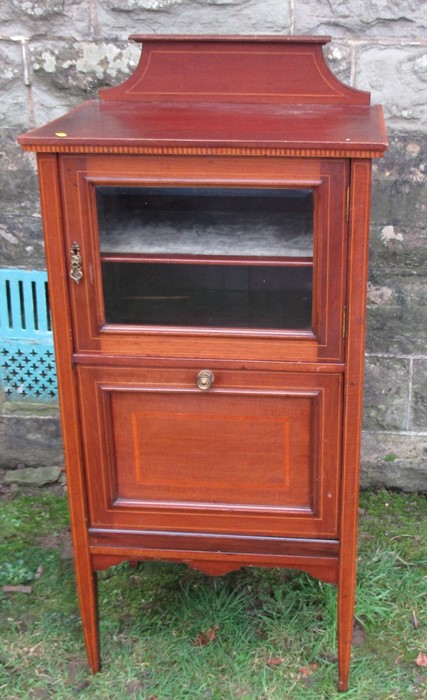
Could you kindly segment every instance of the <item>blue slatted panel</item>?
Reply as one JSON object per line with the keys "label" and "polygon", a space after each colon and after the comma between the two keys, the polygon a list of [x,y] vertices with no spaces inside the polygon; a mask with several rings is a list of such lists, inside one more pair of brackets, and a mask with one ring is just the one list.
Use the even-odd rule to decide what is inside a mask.
{"label": "blue slatted panel", "polygon": [[10,401],[22,400],[51,401],[57,399],[57,385],[47,288],[47,276],[45,271],[34,271],[11,269],[0,271],[0,379],[6,399]]}
{"label": "blue slatted panel", "polygon": [[51,338],[50,316],[47,295],[47,275],[45,271],[31,271],[14,269],[0,271],[0,338],[16,338],[40,339],[42,335]]}

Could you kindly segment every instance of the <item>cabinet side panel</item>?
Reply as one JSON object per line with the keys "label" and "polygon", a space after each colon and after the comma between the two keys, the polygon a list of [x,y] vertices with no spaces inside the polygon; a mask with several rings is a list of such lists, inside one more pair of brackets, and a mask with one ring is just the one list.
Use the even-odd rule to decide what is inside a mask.
{"label": "cabinet side panel", "polygon": [[86,644],[90,665],[95,672],[99,667],[99,655],[96,588],[89,550],[86,524],[87,520],[87,512],[85,496],[85,485],[81,457],[80,424],[72,359],[73,350],[70,313],[67,286],[67,270],[62,238],[63,226],[57,156],[44,154],[38,156],[40,190],[50,294],[50,301],[53,323],[62,429],[66,462],[68,491],[77,583]]}
{"label": "cabinet side panel", "polygon": [[343,451],[340,532],[339,588],[339,612],[338,623],[340,682],[340,689],[344,690],[346,686],[350,659],[356,573],[357,526],[360,461],[360,446],[362,414],[364,359],[366,313],[366,289],[367,285],[371,173],[371,160],[361,160],[352,162],[351,171],[351,184],[349,246],[348,312],[346,351],[346,360],[347,368],[344,393]]}
{"label": "cabinet side panel", "polygon": [[[364,358],[366,315],[366,293],[368,269],[369,221],[370,207],[371,162],[366,160],[352,162],[351,183],[349,254],[348,307],[348,317],[346,335],[346,364],[347,368],[344,395],[343,458],[341,531],[342,550],[350,552],[349,547],[354,549],[357,536],[357,520],[360,460],[360,445],[362,414]],[[354,567],[353,557],[348,556],[348,567]]]}

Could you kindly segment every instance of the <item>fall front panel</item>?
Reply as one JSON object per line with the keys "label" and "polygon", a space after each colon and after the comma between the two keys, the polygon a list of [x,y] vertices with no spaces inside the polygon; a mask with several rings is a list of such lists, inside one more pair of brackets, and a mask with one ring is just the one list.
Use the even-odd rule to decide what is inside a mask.
{"label": "fall front panel", "polygon": [[218,371],[213,388],[205,393],[195,387],[195,372],[191,370],[153,370],[122,368],[79,367],[80,385],[92,524],[147,529],[175,529],[195,531],[293,534],[334,535],[335,530],[340,435],[341,379],[338,375],[288,375],[260,372]]}
{"label": "fall front panel", "polygon": [[[313,478],[312,432],[311,427],[317,394],[301,397],[247,396],[246,392],[209,394],[170,392],[166,389],[162,392],[142,390],[136,392],[112,391],[110,397],[115,446],[117,498],[123,500],[157,501],[265,505],[275,505],[313,510],[311,482]],[[291,463],[299,465],[291,474]]]}

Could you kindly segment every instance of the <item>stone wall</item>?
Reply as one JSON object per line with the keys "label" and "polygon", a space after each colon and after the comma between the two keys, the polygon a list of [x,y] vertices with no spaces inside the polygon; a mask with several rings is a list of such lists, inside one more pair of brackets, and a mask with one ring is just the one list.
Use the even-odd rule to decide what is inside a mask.
{"label": "stone wall", "polygon": [[[426,489],[427,439],[427,234],[425,153],[427,112],[427,14],[424,0],[329,0],[325,2],[307,0],[2,0],[0,12],[0,187],[2,203],[0,211],[0,267],[44,268],[44,262],[34,156],[22,153],[15,141],[17,133],[56,117],[97,92],[100,86],[117,84],[134,69],[140,50],[126,41],[130,33],[231,33],[332,34],[326,56],[333,70],[344,82],[372,92],[373,101],[384,105],[391,146],[385,158],[375,163],[374,174],[369,297],[363,461],[363,485],[381,484],[404,489]],[[0,412],[0,463],[4,466],[51,464],[61,459],[58,419],[53,408],[13,409],[4,402]]]}

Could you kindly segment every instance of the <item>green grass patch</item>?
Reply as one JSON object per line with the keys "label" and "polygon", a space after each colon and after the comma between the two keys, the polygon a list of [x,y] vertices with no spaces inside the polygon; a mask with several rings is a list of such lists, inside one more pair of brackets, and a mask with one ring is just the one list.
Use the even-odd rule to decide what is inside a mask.
{"label": "green grass patch", "polygon": [[[0,545],[0,699],[5,700],[34,700],[38,698],[111,700],[235,700],[332,700],[339,697],[363,700],[417,700],[425,697],[426,670],[415,663],[420,652],[426,652],[427,503],[422,496],[383,492],[362,494],[355,637],[350,690],[345,694],[337,693],[336,632],[336,589],[299,572],[247,568],[224,577],[212,579],[183,566],[147,562],[134,569],[124,563],[99,574],[99,594],[103,671],[92,677],[87,668],[69,549],[68,515],[65,500],[57,496],[21,497],[0,504],[0,525],[3,536]],[[3,585],[31,585],[32,593],[3,593]]]}

